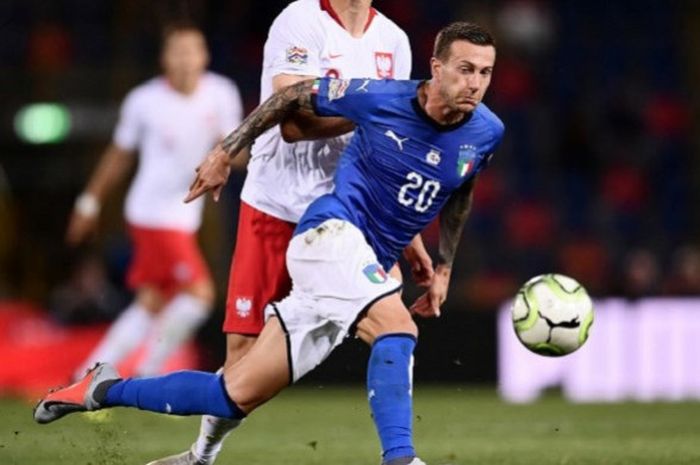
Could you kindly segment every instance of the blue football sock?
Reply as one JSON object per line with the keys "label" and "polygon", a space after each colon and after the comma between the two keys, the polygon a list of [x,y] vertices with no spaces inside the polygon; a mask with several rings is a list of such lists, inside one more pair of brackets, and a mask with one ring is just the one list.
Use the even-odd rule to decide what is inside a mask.
{"label": "blue football sock", "polygon": [[402,457],[415,457],[412,436],[412,354],[417,340],[412,334],[385,334],[376,340],[373,344],[368,368],[367,383],[370,406],[382,447],[384,463]]}
{"label": "blue football sock", "polygon": [[194,371],[180,371],[165,376],[146,378],[131,378],[122,380],[110,385],[101,403],[105,407],[122,406],[163,413],[179,415],[207,414],[223,418],[240,419],[246,416],[227,394],[223,380],[223,375]]}

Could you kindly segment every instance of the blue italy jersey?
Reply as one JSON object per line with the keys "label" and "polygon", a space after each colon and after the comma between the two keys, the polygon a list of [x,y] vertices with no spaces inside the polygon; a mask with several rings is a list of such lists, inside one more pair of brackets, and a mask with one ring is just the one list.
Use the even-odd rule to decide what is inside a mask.
{"label": "blue italy jersey", "polygon": [[391,268],[405,246],[435,218],[452,193],[481,170],[501,139],[504,131],[503,123],[483,104],[459,123],[447,126],[438,124],[427,115],[417,101],[417,90],[422,81],[353,79],[349,80],[324,78],[315,81],[313,103],[318,116],[344,116],[356,123],[356,130],[337,167],[334,192],[321,197],[311,204],[301,219],[295,233],[300,233],[333,218],[349,221],[360,229],[385,269]]}

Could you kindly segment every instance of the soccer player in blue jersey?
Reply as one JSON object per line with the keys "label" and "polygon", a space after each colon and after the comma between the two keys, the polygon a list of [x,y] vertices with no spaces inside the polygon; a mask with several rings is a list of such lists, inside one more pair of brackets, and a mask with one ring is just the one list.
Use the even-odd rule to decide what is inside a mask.
{"label": "soccer player in blue jersey", "polygon": [[342,116],[354,122],[357,130],[337,169],[335,191],[313,202],[300,221],[286,255],[293,286],[290,296],[266,307],[266,326],[248,355],[220,375],[186,370],[158,378],[121,379],[110,365],[100,364],[75,385],[49,393],[36,407],[34,415],[37,421],[45,424],[71,412],[122,406],[178,415],[207,414],[239,420],[320,364],[351,331],[372,346],[367,378],[370,406],[383,450],[383,463],[391,465],[422,464],[415,454],[412,438],[412,356],[418,329],[399,296],[400,284],[384,271],[396,261],[400,251],[440,212],[439,262],[431,286],[410,309],[421,316],[436,316],[446,296],[455,252],[470,206],[475,178],[502,138],[504,127],[500,120],[481,102],[491,80],[496,55],[494,42],[489,32],[475,24],[460,22],[445,27],[438,35],[431,64],[431,81],[388,81],[324,79],[303,81],[279,91],[254,111],[208,157],[200,168],[186,200],[191,200],[211,190],[216,196],[227,180],[231,160],[265,130],[280,122],[293,111],[312,111],[321,116]]}

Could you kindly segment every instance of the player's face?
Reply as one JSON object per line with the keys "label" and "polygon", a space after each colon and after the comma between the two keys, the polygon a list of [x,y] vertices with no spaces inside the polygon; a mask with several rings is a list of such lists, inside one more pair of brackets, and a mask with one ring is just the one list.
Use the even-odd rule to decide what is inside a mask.
{"label": "player's face", "polygon": [[439,86],[440,94],[449,108],[454,111],[467,112],[472,112],[482,100],[489,86],[495,61],[496,52],[494,46],[486,46],[476,45],[464,40],[458,40],[451,44],[449,58],[445,61],[433,58],[431,63],[433,74],[433,78]]}
{"label": "player's face", "polygon": [[204,37],[199,31],[193,30],[174,31],[167,39],[162,54],[162,65],[166,74],[170,75],[176,78],[185,78],[198,77],[205,69],[208,63],[208,54]]}

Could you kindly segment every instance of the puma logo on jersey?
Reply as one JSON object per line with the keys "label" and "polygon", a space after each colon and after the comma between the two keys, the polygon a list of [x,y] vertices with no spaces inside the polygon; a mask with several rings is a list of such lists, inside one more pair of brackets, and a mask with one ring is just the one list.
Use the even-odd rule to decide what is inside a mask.
{"label": "puma logo on jersey", "polygon": [[397,136],[392,130],[388,130],[383,134],[390,138],[396,142],[401,152],[402,150],[403,152],[403,142],[407,141],[410,138],[404,138],[402,139]]}
{"label": "puma logo on jersey", "polygon": [[368,86],[371,80],[369,79],[365,79],[363,83],[356,89],[356,92],[368,92],[367,86]]}

